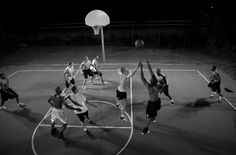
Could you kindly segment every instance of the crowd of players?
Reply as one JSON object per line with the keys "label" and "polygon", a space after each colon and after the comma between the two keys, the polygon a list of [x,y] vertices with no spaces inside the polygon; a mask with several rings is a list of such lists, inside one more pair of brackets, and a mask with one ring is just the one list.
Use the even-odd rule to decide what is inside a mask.
{"label": "crowd of players", "polygon": [[[65,87],[66,88],[62,90],[58,85],[55,89],[55,94],[51,95],[47,102],[52,106],[51,115],[51,134],[55,136],[64,140],[65,138],[63,134],[67,126],[67,118],[63,110],[64,106],[69,109],[74,111],[75,115],[77,115],[85,132],[88,131],[85,124],[85,119],[87,119],[89,123],[95,123],[89,118],[89,114],[87,106],[89,102],[83,94],[79,92],[75,82],[75,78],[79,71],[84,78],[82,88],[86,90],[86,84],[89,77],[90,77],[89,83],[92,84],[94,79],[98,79],[100,76],[101,84],[105,85],[102,72],[98,68],[98,62],[99,58],[97,55],[91,62],[87,56],[85,56],[84,61],[80,64],[79,69],[75,71],[73,62],[69,62],[68,65],[64,71]],[[145,126],[141,132],[142,135],[149,133],[149,127],[151,122],[156,122],[157,113],[161,108],[161,103],[160,94],[164,93],[170,100],[170,106],[174,105],[175,101],[174,100],[169,93],[169,86],[167,78],[161,71],[159,67],[156,70],[156,74],[154,73],[148,60],[147,59],[147,64],[149,72],[151,77],[149,81],[145,78],[143,70],[143,63],[139,62],[137,66],[133,70],[129,70],[125,67],[119,68],[117,72],[120,77],[119,79],[119,83],[116,90],[116,107],[120,109],[120,119],[124,121],[128,121],[125,115],[126,106],[127,102],[127,93],[125,89],[126,81],[130,79],[136,72],[140,67],[140,77],[144,85],[148,89],[149,100],[147,101],[145,114],[146,114],[147,121]],[[20,102],[19,96],[14,90],[9,87],[9,81],[7,77],[2,72],[0,75],[0,87],[1,101],[0,110],[6,110],[4,103],[9,99],[16,99],[18,106],[22,108],[27,105]],[[220,101],[224,97],[221,93],[221,87],[220,89],[221,79],[215,65],[212,69],[212,74],[208,85],[212,92],[211,97],[218,93]],[[62,124],[60,131],[55,127],[55,123],[57,118]],[[68,93],[67,89],[71,89],[71,93]]]}

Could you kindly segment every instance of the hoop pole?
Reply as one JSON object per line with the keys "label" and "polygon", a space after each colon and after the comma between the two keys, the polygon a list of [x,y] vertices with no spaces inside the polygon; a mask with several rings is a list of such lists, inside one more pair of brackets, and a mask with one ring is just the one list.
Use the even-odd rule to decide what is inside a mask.
{"label": "hoop pole", "polygon": [[102,50],[103,62],[106,67],[105,53],[104,42],[103,26],[101,26],[101,27],[101,36]]}

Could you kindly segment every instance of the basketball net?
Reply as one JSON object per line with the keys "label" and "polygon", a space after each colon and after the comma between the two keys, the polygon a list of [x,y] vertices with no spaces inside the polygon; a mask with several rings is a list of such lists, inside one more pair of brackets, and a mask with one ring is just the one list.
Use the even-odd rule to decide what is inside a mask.
{"label": "basketball net", "polygon": [[97,25],[92,27],[94,31],[94,35],[98,35],[99,33],[99,31],[101,27],[100,25]]}

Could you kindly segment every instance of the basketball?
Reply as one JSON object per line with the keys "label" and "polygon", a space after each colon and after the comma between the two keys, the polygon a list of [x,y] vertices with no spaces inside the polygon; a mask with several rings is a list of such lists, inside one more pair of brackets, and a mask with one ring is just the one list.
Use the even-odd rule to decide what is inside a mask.
{"label": "basketball", "polygon": [[135,46],[136,48],[140,48],[140,47],[144,46],[144,44],[143,40],[139,39],[135,41]]}

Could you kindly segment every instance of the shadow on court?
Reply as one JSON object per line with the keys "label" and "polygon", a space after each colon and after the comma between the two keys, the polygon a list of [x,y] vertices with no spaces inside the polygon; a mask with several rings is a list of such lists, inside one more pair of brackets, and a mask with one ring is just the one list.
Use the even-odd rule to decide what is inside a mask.
{"label": "shadow on court", "polygon": [[19,120],[23,123],[29,128],[31,129],[35,128],[36,121],[37,122],[39,122],[43,117],[44,116],[38,113],[33,113],[27,106],[22,108],[21,108],[17,110],[11,111],[5,111],[14,117],[15,119]]}

